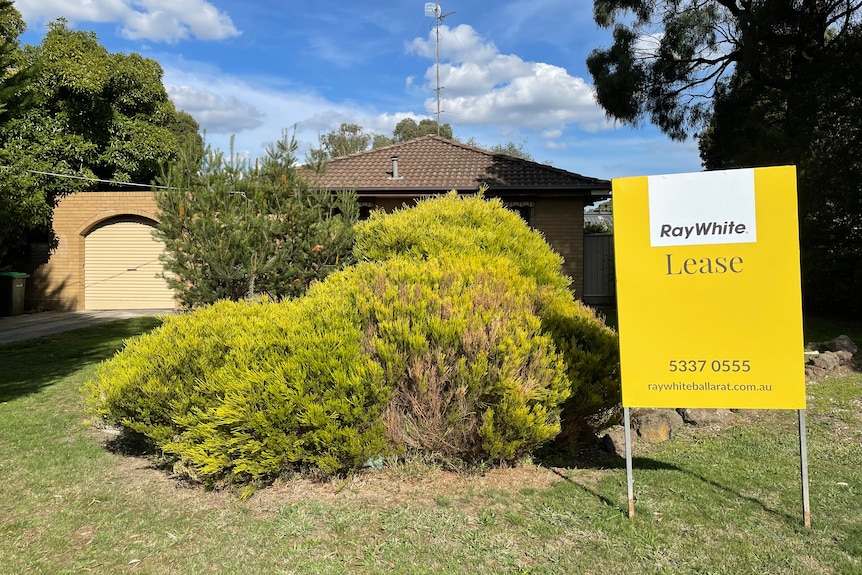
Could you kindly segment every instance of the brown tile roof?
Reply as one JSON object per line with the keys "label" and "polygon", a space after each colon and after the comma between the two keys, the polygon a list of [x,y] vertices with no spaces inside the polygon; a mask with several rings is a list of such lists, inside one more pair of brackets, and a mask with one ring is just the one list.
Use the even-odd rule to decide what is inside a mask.
{"label": "brown tile roof", "polygon": [[[443,192],[454,189],[464,192],[477,190],[481,184],[488,184],[490,194],[519,193],[566,193],[610,190],[610,181],[584,176],[546,165],[484,150],[440,137],[431,135],[388,146],[330,159],[320,185],[328,189],[351,188],[360,193],[376,192],[382,194],[414,191],[418,193]],[[393,178],[393,156],[397,156],[398,179]]]}

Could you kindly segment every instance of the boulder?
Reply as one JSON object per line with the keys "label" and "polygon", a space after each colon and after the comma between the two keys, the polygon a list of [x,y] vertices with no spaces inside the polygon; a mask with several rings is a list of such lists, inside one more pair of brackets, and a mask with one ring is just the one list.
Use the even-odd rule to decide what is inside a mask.
{"label": "boulder", "polygon": [[640,438],[650,443],[660,443],[666,441],[671,438],[673,430],[683,427],[684,423],[682,416],[676,411],[672,409],[634,409],[631,414],[632,420],[632,427]]}
{"label": "boulder", "polygon": [[857,354],[858,348],[849,336],[845,335],[841,335],[831,340],[823,342],[810,342],[806,344],[806,349],[808,350],[824,352],[829,351],[833,352],[840,351],[846,351],[852,354]]}
{"label": "boulder", "polygon": [[836,354],[830,351],[826,351],[814,356],[810,361],[811,364],[826,371],[834,369],[841,365],[841,361]]}
{"label": "boulder", "polygon": [[858,350],[857,347],[848,335],[841,335],[836,338],[826,343],[826,349],[831,352],[844,351],[848,352],[851,354],[856,354]]}

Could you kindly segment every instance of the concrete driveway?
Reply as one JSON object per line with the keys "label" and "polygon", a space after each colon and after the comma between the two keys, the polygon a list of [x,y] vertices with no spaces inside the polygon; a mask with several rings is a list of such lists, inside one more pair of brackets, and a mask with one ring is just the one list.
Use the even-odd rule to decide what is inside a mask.
{"label": "concrete driveway", "polygon": [[9,317],[0,317],[0,345],[4,345],[14,342],[56,334],[122,319],[145,316],[155,316],[175,312],[171,309],[157,310],[145,309],[147,310],[97,310],[70,312],[48,311]]}

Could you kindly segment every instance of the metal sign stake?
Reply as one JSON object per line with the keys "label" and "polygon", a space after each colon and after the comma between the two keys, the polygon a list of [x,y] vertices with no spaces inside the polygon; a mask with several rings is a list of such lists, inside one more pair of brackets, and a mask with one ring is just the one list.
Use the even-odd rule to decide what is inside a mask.
{"label": "metal sign stake", "polygon": [[806,430],[806,410],[798,409],[799,432],[799,436],[801,468],[802,494],[803,498],[803,517],[804,525],[807,529],[811,527],[811,518],[809,496],[808,461],[808,456]]}
{"label": "metal sign stake", "polygon": [[625,441],[626,468],[627,476],[628,502],[628,517],[633,518],[635,514],[634,502],[633,481],[631,436],[630,411],[628,407],[624,407],[624,425],[625,429],[624,433]]}

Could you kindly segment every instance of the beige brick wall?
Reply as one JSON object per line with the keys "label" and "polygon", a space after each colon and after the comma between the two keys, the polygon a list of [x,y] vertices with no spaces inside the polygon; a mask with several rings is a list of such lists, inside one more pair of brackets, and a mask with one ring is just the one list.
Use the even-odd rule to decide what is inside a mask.
{"label": "beige brick wall", "polygon": [[28,309],[76,311],[84,309],[84,248],[86,235],[105,221],[122,216],[136,216],[158,222],[157,209],[153,191],[141,191],[82,192],[70,195],[61,199],[54,211],[53,228],[58,241],[56,248],[52,252],[49,262],[31,270],[25,292]]}
{"label": "beige brick wall", "polygon": [[536,229],[541,231],[552,248],[564,258],[563,273],[573,279],[571,287],[576,297],[580,299],[583,293],[583,219],[584,202],[580,199],[562,198],[537,199],[532,210],[532,226]]}

